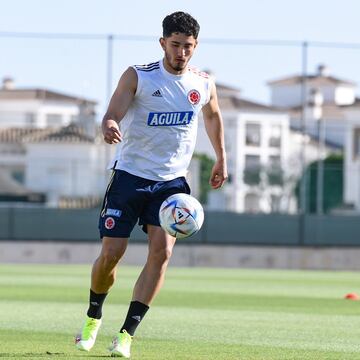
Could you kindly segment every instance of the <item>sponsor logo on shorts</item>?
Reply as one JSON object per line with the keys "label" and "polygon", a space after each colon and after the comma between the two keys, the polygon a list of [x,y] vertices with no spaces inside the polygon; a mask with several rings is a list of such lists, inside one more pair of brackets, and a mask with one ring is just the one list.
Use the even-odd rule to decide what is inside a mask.
{"label": "sponsor logo on shorts", "polygon": [[191,122],[193,115],[193,111],[186,111],[182,112],[150,112],[148,116],[147,123],[150,126],[183,126],[187,125]]}
{"label": "sponsor logo on shorts", "polygon": [[105,221],[105,228],[109,230],[113,229],[115,226],[115,222],[114,218],[110,217],[108,217]]}
{"label": "sponsor logo on shorts", "polygon": [[122,211],[121,210],[108,208],[106,211],[105,215],[117,217],[120,217],[122,213]]}

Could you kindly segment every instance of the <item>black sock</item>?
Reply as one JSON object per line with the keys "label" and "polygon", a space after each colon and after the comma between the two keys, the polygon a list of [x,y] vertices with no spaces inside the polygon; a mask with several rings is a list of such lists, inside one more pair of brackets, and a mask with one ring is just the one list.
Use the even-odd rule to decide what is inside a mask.
{"label": "black sock", "polygon": [[126,332],[132,336],[133,336],[138,325],[139,325],[149,308],[150,307],[138,301],[132,301],[130,304],[128,312],[124,323],[120,331],[126,330]]}
{"label": "black sock", "polygon": [[92,318],[99,319],[102,317],[102,307],[104,302],[107,295],[107,293],[103,294],[97,294],[95,293],[90,289],[89,307],[87,312],[87,316]]}

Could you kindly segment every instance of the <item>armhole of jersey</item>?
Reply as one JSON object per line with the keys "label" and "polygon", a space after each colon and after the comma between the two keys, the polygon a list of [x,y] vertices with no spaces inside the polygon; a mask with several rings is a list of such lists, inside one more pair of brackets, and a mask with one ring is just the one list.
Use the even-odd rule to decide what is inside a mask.
{"label": "armhole of jersey", "polygon": [[142,79],[140,73],[136,68],[135,66],[131,66],[135,71],[137,75],[137,88],[135,94],[136,98],[141,93],[143,84],[142,83]]}
{"label": "armhole of jersey", "polygon": [[211,92],[213,85],[214,87],[214,82],[209,78],[207,82],[207,93],[206,104],[208,104],[210,100],[211,96]]}

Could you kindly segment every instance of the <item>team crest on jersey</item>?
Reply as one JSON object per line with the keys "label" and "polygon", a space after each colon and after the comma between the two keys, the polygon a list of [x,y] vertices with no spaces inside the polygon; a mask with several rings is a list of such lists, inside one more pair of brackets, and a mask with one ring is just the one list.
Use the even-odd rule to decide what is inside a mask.
{"label": "team crest on jersey", "polygon": [[115,222],[114,218],[110,217],[108,217],[105,221],[105,228],[109,230],[113,229],[115,226]]}
{"label": "team crest on jersey", "polygon": [[187,97],[189,102],[193,105],[197,105],[200,101],[201,97],[199,91],[195,90],[197,89],[193,89],[189,91]]}
{"label": "team crest on jersey", "polygon": [[193,111],[185,111],[181,112],[150,112],[148,116],[147,123],[150,126],[182,126],[187,125],[191,122],[193,115]]}

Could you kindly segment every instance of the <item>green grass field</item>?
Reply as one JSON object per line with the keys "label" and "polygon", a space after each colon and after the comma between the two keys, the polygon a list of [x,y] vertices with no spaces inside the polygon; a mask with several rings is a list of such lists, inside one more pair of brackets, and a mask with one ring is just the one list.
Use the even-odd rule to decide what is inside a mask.
{"label": "green grass field", "polygon": [[[270,359],[275,360],[340,359],[360,359],[360,302],[342,299],[345,294],[351,292],[360,292],[360,274],[348,272],[325,272],[266,270],[170,268],[165,286],[138,330],[132,349],[132,359],[157,360],[166,359],[195,360]],[[126,313],[132,287],[140,269],[133,267],[123,267],[119,269],[119,278],[105,304],[103,322],[96,345],[90,353],[78,352],[74,347],[74,335],[81,327],[87,306],[90,266],[56,265],[0,265],[0,359],[79,359],[108,358],[107,346],[120,326]]]}

